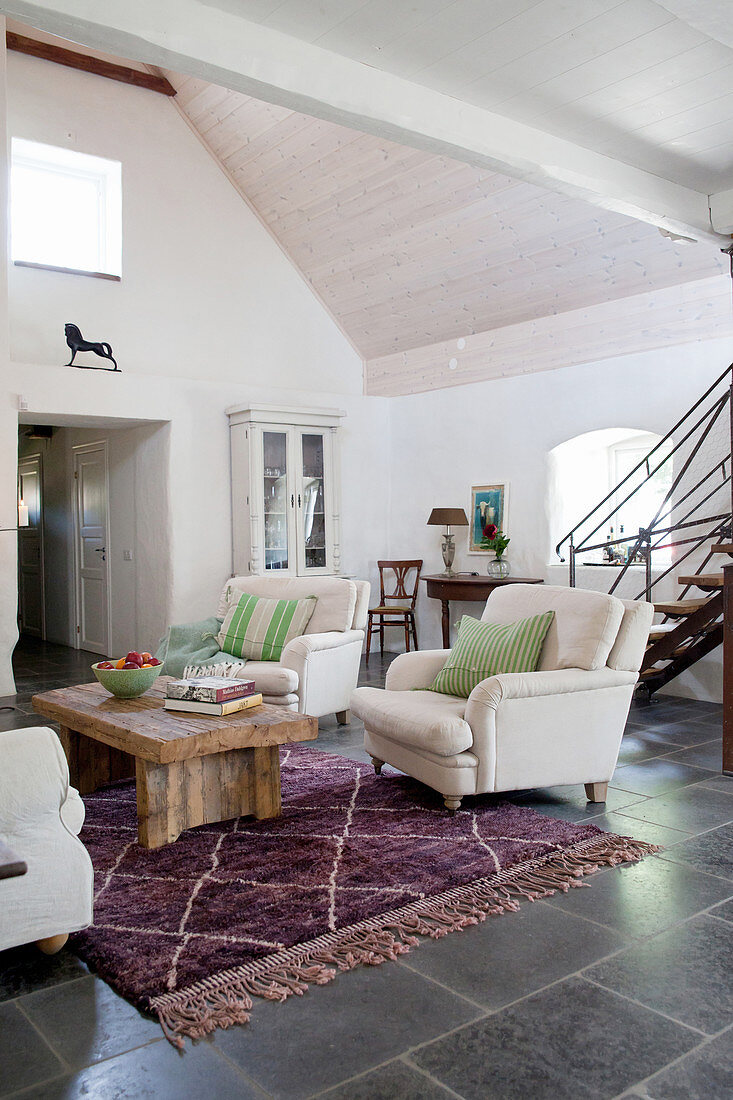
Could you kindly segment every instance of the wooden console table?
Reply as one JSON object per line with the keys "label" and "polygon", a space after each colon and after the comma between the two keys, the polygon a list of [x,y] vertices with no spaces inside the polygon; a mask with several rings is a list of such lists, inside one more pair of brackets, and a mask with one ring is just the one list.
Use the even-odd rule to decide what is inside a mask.
{"label": "wooden console table", "polygon": [[448,577],[439,574],[422,576],[422,580],[426,582],[428,596],[441,601],[442,607],[442,640],[444,649],[450,648],[450,630],[449,607],[450,600],[484,603],[494,588],[511,584],[542,584],[544,580],[536,578],[509,577],[501,579],[492,578],[487,575],[476,576],[466,575],[459,575]]}

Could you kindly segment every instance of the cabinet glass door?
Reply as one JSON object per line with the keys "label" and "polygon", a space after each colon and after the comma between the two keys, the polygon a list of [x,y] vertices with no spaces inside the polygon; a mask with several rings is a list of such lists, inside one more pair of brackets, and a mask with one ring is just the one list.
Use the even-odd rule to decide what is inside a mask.
{"label": "cabinet glass door", "polygon": [[288,569],[289,565],[288,525],[287,456],[287,432],[265,431],[263,435],[264,525],[264,565],[265,571]]}
{"label": "cabinet glass door", "polygon": [[302,479],[301,502],[305,570],[326,568],[327,563],[326,532],[326,498],[324,452],[324,438],[322,433],[302,433],[301,438]]}

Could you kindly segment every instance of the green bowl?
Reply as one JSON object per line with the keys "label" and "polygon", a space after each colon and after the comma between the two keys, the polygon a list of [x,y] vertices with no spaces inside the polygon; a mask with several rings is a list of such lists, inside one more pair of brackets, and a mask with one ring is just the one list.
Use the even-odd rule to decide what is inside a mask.
{"label": "green bowl", "polygon": [[149,689],[163,669],[163,664],[148,668],[132,669],[99,669],[98,663],[91,666],[97,679],[105,689],[117,698],[128,699],[139,697]]}

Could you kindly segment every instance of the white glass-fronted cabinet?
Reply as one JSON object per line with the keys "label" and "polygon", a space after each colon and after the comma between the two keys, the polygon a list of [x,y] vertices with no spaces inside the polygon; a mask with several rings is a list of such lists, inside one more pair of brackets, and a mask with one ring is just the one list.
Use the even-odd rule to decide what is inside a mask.
{"label": "white glass-fronted cabinet", "polygon": [[337,574],[340,570],[338,430],[343,412],[329,409],[309,410],[253,405],[229,409],[232,467],[233,573],[262,575],[276,572],[300,576]]}

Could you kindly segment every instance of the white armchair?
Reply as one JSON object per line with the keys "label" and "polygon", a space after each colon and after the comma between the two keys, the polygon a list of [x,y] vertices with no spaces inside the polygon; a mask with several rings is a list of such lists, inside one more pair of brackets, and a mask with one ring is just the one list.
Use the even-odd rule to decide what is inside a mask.
{"label": "white armchair", "polygon": [[386,689],[358,688],[352,696],[352,709],[365,723],[365,745],[379,774],[384,761],[440,791],[449,810],[456,810],[464,796],[532,787],[584,783],[589,801],[605,801],[653,616],[653,605],[580,589],[517,584],[496,589],[487,602],[481,620],[505,624],[553,609],[554,613],[537,672],[496,675],[479,682],[467,699],[412,689],[427,688],[443,666],[449,651],[419,651],[398,656],[387,671]]}
{"label": "white armchair", "polygon": [[0,880],[0,950],[35,941],[43,951],[51,953],[62,947],[70,932],[79,930],[92,923],[93,871],[90,857],[78,837],[84,820],[84,807],[77,791],[70,786],[67,760],[56,734],[48,727],[31,727],[0,733],[0,839],[27,864],[27,871],[23,876]]}
{"label": "white armchair", "polygon": [[273,575],[264,577],[233,577],[224,585],[217,613],[222,619],[243,593],[277,599],[297,599],[316,595],[317,602],[305,634],[289,642],[283,649],[280,662],[247,660],[244,675],[255,680],[265,702],[280,704],[316,717],[335,713],[340,724],[348,723],[350,696],[357,682],[367,618],[370,583],[338,577],[292,578]]}

